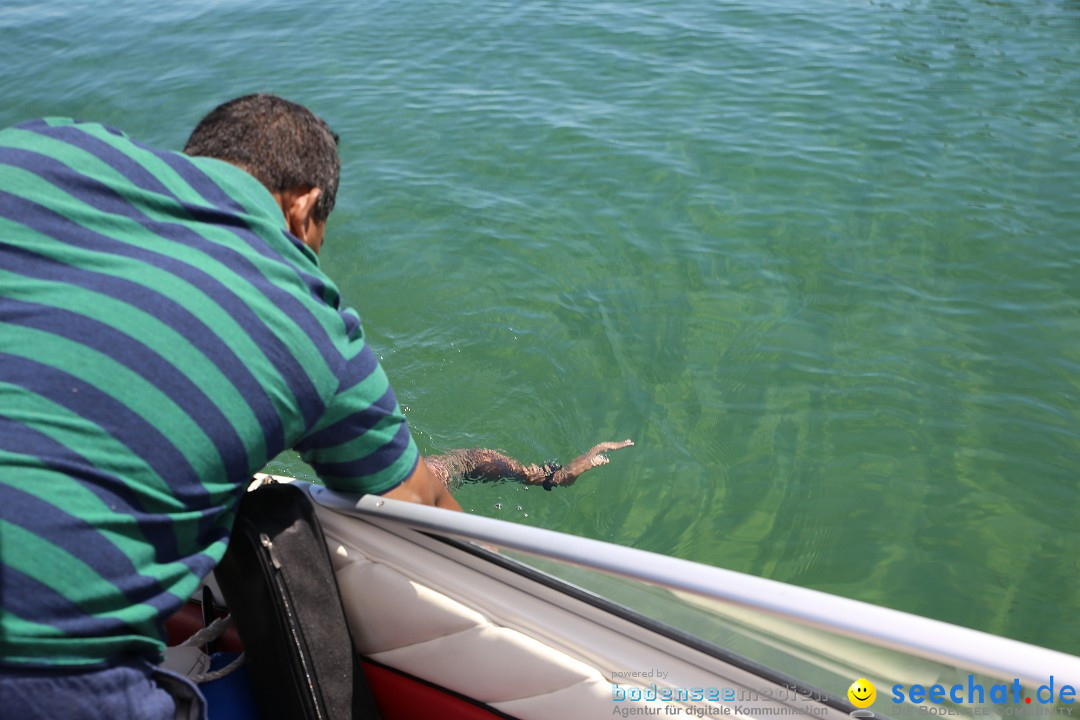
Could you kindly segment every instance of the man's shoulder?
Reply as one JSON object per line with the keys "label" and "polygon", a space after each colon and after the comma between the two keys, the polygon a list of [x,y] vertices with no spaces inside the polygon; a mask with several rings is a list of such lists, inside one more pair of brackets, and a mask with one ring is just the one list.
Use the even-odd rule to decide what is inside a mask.
{"label": "man's shoulder", "polygon": [[6,129],[2,133],[21,132],[28,132],[44,134],[59,134],[70,135],[81,134],[89,136],[118,138],[130,142],[131,138],[124,132],[111,126],[102,123],[85,121],[63,116],[49,116],[21,122]]}
{"label": "man's shoulder", "polygon": [[45,117],[20,123],[0,132],[0,146],[17,159],[16,164],[35,172],[44,166],[53,168],[49,178],[57,179],[69,173],[81,173],[100,181],[109,179],[107,169],[111,168],[117,176],[138,184],[138,176],[145,178],[158,174],[153,168],[158,162],[175,153],[159,150],[147,144],[139,142],[124,132],[105,124],[78,120],[67,117]]}
{"label": "man's shoulder", "polygon": [[184,190],[193,190],[198,196],[197,201],[206,201],[207,193],[219,204],[276,221],[280,213],[270,194],[258,180],[235,165],[209,157],[193,157],[179,151],[163,149],[136,139],[127,133],[107,124],[58,116],[52,116],[25,121],[0,131],[0,147],[33,152],[35,167],[46,158],[62,163],[57,168],[89,171],[99,180],[102,166],[93,164],[100,161],[117,173],[111,177],[118,185],[115,190],[123,192],[128,184],[146,190],[161,190],[163,183],[173,190],[177,184]]}

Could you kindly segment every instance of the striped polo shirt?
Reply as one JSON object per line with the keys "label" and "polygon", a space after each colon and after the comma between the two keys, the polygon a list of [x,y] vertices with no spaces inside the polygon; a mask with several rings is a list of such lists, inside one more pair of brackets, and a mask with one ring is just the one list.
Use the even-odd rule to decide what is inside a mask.
{"label": "striped polo shirt", "polygon": [[316,256],[288,231],[281,211],[270,193],[250,175],[226,162],[155,150],[101,125],[49,118],[0,131],[0,665],[91,665],[130,653],[157,658],[163,646],[163,621],[185,601],[222,557],[240,495],[253,473],[284,449],[295,448],[329,486],[348,491],[383,493],[410,476],[420,456],[385,375],[366,343],[357,313],[342,306],[337,288],[319,268]]}

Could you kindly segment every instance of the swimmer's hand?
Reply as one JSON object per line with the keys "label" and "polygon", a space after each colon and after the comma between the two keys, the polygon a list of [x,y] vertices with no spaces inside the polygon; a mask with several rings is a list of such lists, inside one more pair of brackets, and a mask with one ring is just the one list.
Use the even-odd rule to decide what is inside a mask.
{"label": "swimmer's hand", "polygon": [[632,440],[628,439],[623,441],[612,441],[599,443],[583,454],[573,460],[565,466],[555,471],[551,478],[551,485],[568,486],[574,483],[579,476],[590,469],[606,464],[610,461],[605,453],[634,445]]}

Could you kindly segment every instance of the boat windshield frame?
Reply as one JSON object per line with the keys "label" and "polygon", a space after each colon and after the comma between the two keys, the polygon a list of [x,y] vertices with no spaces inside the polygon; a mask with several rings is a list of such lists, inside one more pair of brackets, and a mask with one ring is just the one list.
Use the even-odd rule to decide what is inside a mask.
{"label": "boat windshield frame", "polygon": [[[336,512],[353,516],[393,522],[430,535],[514,550],[754,610],[806,626],[951,667],[958,667],[993,677],[1038,684],[1053,676],[1057,682],[1080,686],[1080,657],[975,630],[848,598],[704,564],[555,531],[369,495],[359,496],[333,491],[320,485],[307,484],[313,501]],[[500,563],[499,553],[486,552],[487,559]]]}

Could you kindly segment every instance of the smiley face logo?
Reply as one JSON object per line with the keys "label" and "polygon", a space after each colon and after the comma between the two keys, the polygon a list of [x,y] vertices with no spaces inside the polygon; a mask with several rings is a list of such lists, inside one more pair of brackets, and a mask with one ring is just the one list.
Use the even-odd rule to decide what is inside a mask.
{"label": "smiley face logo", "polygon": [[865,678],[859,678],[849,687],[847,695],[852,705],[858,708],[866,708],[873,704],[876,698],[876,689],[874,685]]}

